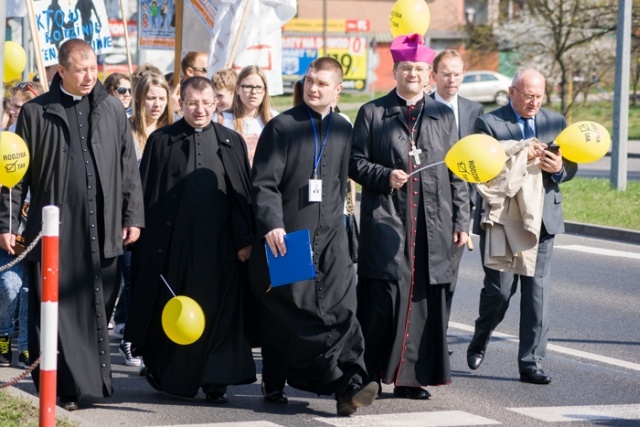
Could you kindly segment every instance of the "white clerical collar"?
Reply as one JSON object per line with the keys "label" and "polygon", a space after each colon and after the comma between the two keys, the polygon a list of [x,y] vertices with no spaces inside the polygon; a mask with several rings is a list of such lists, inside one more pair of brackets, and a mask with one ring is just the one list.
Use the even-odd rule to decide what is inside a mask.
{"label": "white clerical collar", "polygon": [[399,94],[399,93],[396,88],[396,90],[397,96],[405,101],[408,107],[409,106],[415,105],[419,102],[424,98],[424,94],[422,94],[411,100],[408,99]]}
{"label": "white clerical collar", "polygon": [[458,97],[457,93],[452,99],[448,101],[443,98],[439,95],[437,91],[434,94],[434,98],[435,100],[448,106],[455,111],[457,111],[458,103]]}
{"label": "white clerical collar", "polygon": [[203,128],[194,128],[194,131],[197,133],[201,133],[203,132]]}
{"label": "white clerical collar", "polygon": [[61,82],[60,84],[60,88],[62,92],[69,96],[73,98],[74,101],[77,101],[82,100],[83,97],[82,96],[74,95],[65,90]]}

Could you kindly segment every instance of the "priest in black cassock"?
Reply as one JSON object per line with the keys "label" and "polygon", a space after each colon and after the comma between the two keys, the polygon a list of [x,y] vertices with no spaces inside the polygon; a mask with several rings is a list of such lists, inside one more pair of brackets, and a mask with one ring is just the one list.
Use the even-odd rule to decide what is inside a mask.
{"label": "priest in black cassock", "polygon": [[[374,382],[362,384],[366,373],[363,357],[364,341],[356,315],[355,275],[348,251],[343,212],[347,181],[347,172],[351,124],[330,108],[342,88],[343,69],[335,59],[325,57],[313,61],[305,75],[303,103],[273,118],[262,131],[254,158],[252,173],[252,197],[257,219],[257,235],[264,238],[254,249],[250,264],[252,285],[261,308],[264,401],[271,403],[288,403],[284,392],[285,380],[290,386],[322,395],[335,394],[338,414],[346,416],[355,413],[357,408],[370,405],[377,395],[378,385]],[[274,256],[286,253],[284,234],[308,228],[310,233],[313,260],[317,274],[316,278],[269,289],[269,276],[265,259],[265,240]]]}
{"label": "priest in black cassock", "polygon": [[[60,247],[58,323],[57,394],[60,406],[68,410],[77,410],[80,395],[109,396],[113,393],[107,317],[113,309],[119,288],[121,275],[117,259],[125,245],[135,242],[144,223],[144,216],[140,180],[131,132],[125,110],[119,100],[109,95],[98,79],[97,56],[89,44],[80,39],[70,39],[61,45],[58,55],[57,73],[52,81],[50,91],[22,106],[16,129],[27,145],[31,161],[23,180],[12,189],[3,187],[0,223],[0,247],[12,254],[20,209],[29,191],[31,195],[29,217],[24,234],[27,245],[36,238],[42,227],[42,207],[56,204],[60,209]],[[33,359],[40,357],[41,252],[39,243],[27,257],[27,271],[30,285],[29,300],[29,353]],[[9,191],[13,192],[12,229],[9,229]],[[40,369],[36,368],[32,373],[35,384],[39,389]]]}
{"label": "priest in black cassock", "polygon": [[[245,143],[239,134],[211,121],[215,109],[212,82],[204,77],[192,77],[182,82],[179,101],[184,115],[182,119],[153,133],[147,141],[140,165],[144,197],[147,226],[133,252],[132,267],[132,304],[124,339],[131,342],[134,354],[142,356],[146,369],[146,377],[152,388],[175,395],[193,398],[202,387],[208,402],[216,404],[228,402],[227,386],[252,383],[256,380],[250,345],[243,328],[241,270],[250,255],[253,238],[253,218],[250,203],[249,165]],[[204,334],[191,345],[177,345],[165,335],[161,322],[163,308],[172,297],[171,289],[177,295],[185,295],[195,300],[203,309],[205,318]]]}
{"label": "priest in black cassock", "polygon": [[448,150],[459,139],[453,110],[427,96],[423,89],[428,82],[435,51],[424,45],[420,34],[395,37],[391,47],[397,87],[387,95],[363,105],[358,113],[353,129],[349,176],[362,185],[358,277],[358,317],[361,323],[366,345],[365,360],[370,378],[376,381],[395,384],[394,395],[401,398],[428,399],[430,394],[423,386],[450,383],[451,379],[446,334],[446,312],[445,293],[453,279],[451,251],[452,243],[460,247],[468,240],[469,218],[469,203],[466,183],[449,171],[443,161]]}

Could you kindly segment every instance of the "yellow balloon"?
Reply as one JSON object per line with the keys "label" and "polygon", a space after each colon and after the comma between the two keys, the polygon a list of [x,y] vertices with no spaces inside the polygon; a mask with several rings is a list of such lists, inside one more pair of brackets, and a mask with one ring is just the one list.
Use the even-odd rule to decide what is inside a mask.
{"label": "yellow balloon", "polygon": [[389,28],[394,38],[400,35],[406,35],[416,33],[421,35],[425,34],[429,26],[430,20],[430,12],[428,6],[424,0],[398,0],[393,6],[391,10]]}
{"label": "yellow balloon", "polygon": [[199,339],[203,333],[205,325],[205,318],[203,310],[196,301],[186,296],[175,296],[165,306],[162,313],[162,325],[167,337],[177,344],[184,345],[188,345],[193,343]]}
{"label": "yellow balloon", "polygon": [[497,140],[490,136],[482,134],[472,134],[461,139],[451,147],[445,158],[445,163],[452,172],[465,181],[473,183],[477,183],[489,181],[499,174],[504,166],[506,159],[504,148]]}
{"label": "yellow balloon", "polygon": [[24,49],[18,43],[11,41],[5,41],[4,48],[4,83],[19,79],[26,66],[27,57]]}
{"label": "yellow balloon", "polygon": [[576,163],[588,163],[596,161],[600,159],[609,151],[611,144],[611,139],[607,130],[601,125],[595,122],[589,121],[580,121],[572,124],[565,128],[556,138],[556,143],[560,146],[562,156]]}
{"label": "yellow balloon", "polygon": [[4,131],[0,133],[0,185],[12,188],[23,178],[29,165],[30,158],[28,149],[26,144],[20,136],[12,132]]}

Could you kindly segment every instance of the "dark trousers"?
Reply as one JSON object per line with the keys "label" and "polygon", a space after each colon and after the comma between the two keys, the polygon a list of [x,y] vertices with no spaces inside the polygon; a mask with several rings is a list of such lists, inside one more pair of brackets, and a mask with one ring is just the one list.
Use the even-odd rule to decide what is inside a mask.
{"label": "dark trousers", "polygon": [[484,286],[480,294],[479,315],[475,323],[475,332],[468,348],[478,350],[486,350],[492,333],[504,318],[511,298],[517,290],[518,281],[520,280],[521,294],[518,362],[519,370],[523,371],[532,368],[540,368],[546,353],[549,325],[550,271],[550,262],[553,251],[554,235],[550,235],[545,232],[544,227],[539,241],[534,277],[517,275],[499,271],[484,267],[485,233],[480,234],[480,250],[485,274],[484,281]]}

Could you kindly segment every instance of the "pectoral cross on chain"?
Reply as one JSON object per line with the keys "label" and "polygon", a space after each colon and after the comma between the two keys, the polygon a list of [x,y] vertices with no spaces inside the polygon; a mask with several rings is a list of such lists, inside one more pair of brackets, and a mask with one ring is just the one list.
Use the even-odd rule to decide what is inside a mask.
{"label": "pectoral cross on chain", "polygon": [[413,156],[415,161],[416,165],[420,165],[421,163],[419,156],[422,151],[420,148],[419,150],[412,140],[412,152],[411,150],[408,154],[411,156]]}

